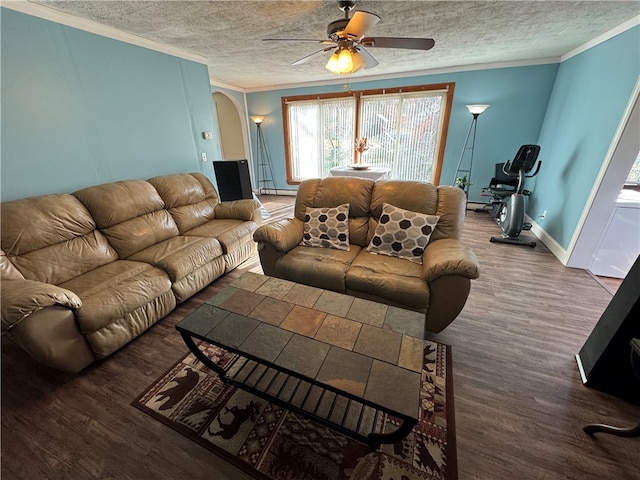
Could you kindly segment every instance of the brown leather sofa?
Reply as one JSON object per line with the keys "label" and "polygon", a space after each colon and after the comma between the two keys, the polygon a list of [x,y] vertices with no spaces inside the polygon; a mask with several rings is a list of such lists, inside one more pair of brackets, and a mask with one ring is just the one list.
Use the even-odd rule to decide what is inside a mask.
{"label": "brown leather sofa", "polygon": [[38,361],[61,370],[76,372],[95,361],[106,357],[139,335],[189,297],[248,258],[256,250],[252,235],[261,222],[260,204],[253,199],[221,203],[214,187],[205,175],[194,173],[161,176],[147,180],[128,180],[89,187],[70,194],[47,195],[2,203],[1,209],[1,244],[0,261],[2,330]]}
{"label": "brown leather sofa", "polygon": [[[457,187],[441,186],[418,182],[398,181],[375,181],[354,177],[330,177],[304,181],[299,185],[295,205],[294,218],[260,226],[254,234],[264,274],[426,313],[426,331],[439,332],[452,322],[463,308],[470,290],[470,280],[479,277],[479,266],[475,254],[460,241],[466,203],[463,191]],[[368,252],[366,248],[376,230],[384,202],[402,209],[440,217],[422,257],[422,264],[399,258]],[[305,213],[307,208],[335,207],[349,203],[349,251],[300,245],[303,238]]]}

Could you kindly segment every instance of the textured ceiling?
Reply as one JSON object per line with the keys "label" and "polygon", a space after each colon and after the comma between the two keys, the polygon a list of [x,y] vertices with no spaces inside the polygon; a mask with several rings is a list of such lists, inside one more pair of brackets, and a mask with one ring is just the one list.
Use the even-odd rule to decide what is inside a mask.
{"label": "textured ceiling", "polygon": [[[262,38],[297,38],[326,39],[326,24],[343,16],[335,1],[78,1],[53,1],[33,0],[33,2],[164,44],[207,57],[211,79],[215,81],[241,88],[253,89],[337,79],[323,67],[331,53],[320,54],[304,65],[292,66],[291,62],[320,49],[321,45],[302,42],[263,42]],[[367,32],[368,36],[426,37],[435,39],[435,47],[428,51],[373,48],[368,49],[380,63],[377,67],[352,74],[352,80],[372,75],[393,74],[498,62],[534,62],[540,59],[555,59],[640,14],[640,1],[495,1],[489,2],[469,1],[451,2],[429,1],[363,1],[356,3],[356,8],[377,14],[382,20]]]}

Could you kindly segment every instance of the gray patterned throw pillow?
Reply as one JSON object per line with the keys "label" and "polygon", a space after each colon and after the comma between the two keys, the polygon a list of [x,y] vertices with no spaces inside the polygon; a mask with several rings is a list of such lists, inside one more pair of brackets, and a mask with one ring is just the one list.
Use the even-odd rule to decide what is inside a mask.
{"label": "gray patterned throw pillow", "polygon": [[349,226],[348,222],[349,208],[349,204],[344,204],[337,207],[323,208],[307,208],[305,214],[303,239],[300,245],[316,247],[330,248],[349,251]]}
{"label": "gray patterned throw pillow", "polygon": [[422,255],[429,241],[431,235],[439,219],[439,216],[423,214],[406,210],[384,203],[382,213],[377,227],[367,250],[369,252],[407,259],[413,262],[422,264]]}

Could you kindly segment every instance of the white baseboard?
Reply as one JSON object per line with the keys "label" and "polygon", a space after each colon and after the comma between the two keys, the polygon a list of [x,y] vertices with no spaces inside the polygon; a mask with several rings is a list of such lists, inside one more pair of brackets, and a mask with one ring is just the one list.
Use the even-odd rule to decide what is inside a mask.
{"label": "white baseboard", "polygon": [[580,355],[579,354],[579,353],[575,355],[575,359],[576,359],[580,374],[583,384],[587,384],[587,380],[586,376]]}
{"label": "white baseboard", "polygon": [[563,265],[567,265],[569,258],[567,251],[550,235],[538,224],[533,219],[527,215],[525,216],[526,221],[532,224],[531,232],[548,248],[559,260]]}
{"label": "white baseboard", "polygon": [[257,195],[271,195],[292,196],[296,196],[297,192],[297,190],[291,190],[277,189],[277,191],[272,189],[262,189],[262,193],[255,191],[256,196]]}

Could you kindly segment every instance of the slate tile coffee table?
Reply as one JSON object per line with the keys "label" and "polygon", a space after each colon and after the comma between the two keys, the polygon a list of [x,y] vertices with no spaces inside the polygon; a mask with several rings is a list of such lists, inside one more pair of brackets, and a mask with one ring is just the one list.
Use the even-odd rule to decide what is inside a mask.
{"label": "slate tile coffee table", "polygon": [[[210,299],[176,326],[188,347],[201,362],[220,375],[222,380],[353,437],[376,449],[383,443],[394,443],[405,437],[418,421],[424,342],[424,315],[419,313],[259,274],[246,273],[231,285]],[[236,354],[232,362],[221,366],[202,353],[195,338]],[[395,431],[387,431],[389,422],[384,429],[380,413],[386,413],[397,419]]]}

